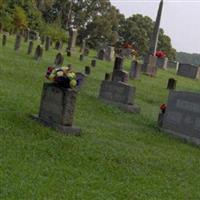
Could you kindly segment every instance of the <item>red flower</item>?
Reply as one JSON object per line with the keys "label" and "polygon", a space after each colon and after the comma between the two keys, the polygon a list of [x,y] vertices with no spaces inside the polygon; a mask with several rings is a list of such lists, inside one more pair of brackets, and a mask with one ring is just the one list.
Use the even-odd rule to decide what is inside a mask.
{"label": "red flower", "polygon": [[161,109],[162,113],[165,113],[167,106],[166,104],[161,104],[160,107],[160,111]]}
{"label": "red flower", "polygon": [[166,57],[166,54],[162,51],[157,51],[155,54],[155,56],[159,57],[157,58],[162,58]]}

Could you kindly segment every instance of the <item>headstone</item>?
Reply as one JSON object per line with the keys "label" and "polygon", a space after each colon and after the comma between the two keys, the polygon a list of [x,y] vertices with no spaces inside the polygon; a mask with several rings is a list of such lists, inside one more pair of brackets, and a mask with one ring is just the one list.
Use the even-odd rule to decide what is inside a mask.
{"label": "headstone", "polygon": [[89,48],[85,48],[83,52],[84,57],[85,56],[88,56],[89,54]]}
{"label": "headstone", "polygon": [[117,106],[121,109],[126,112],[138,113],[140,112],[140,108],[136,105],[135,105],[134,101],[135,97],[135,93],[136,89],[133,87],[126,84],[127,83],[119,82],[108,81],[104,80],[106,81],[102,81],[101,87],[100,89],[99,98],[105,102],[109,104],[112,104]]}
{"label": "headstone", "polygon": [[67,51],[70,51],[72,54],[75,50],[75,46],[76,44],[77,34],[78,34],[77,29],[71,29],[69,32],[69,37]]}
{"label": "headstone", "polygon": [[55,63],[55,66],[60,67],[61,67],[64,61],[64,57],[62,53],[58,53],[56,56],[54,63]]}
{"label": "headstone", "polygon": [[45,50],[48,51],[50,47],[50,44],[51,40],[49,36],[47,36],[45,42]]}
{"label": "headstone", "polygon": [[111,74],[110,73],[106,73],[105,76],[105,80],[107,81],[111,80]]}
{"label": "headstone", "polygon": [[2,41],[2,46],[6,46],[7,40],[7,36],[8,35],[4,34],[3,34],[2,38],[3,36]]}
{"label": "headstone", "polygon": [[21,43],[21,35],[19,34],[17,34],[16,37],[14,50],[17,51],[19,50]]}
{"label": "headstone", "polygon": [[43,47],[42,49],[41,45],[38,45],[35,51],[35,53],[34,57],[37,61],[38,60],[41,58],[42,58],[43,52]]}
{"label": "headstone", "polygon": [[55,45],[55,49],[58,50],[62,49],[62,42],[60,41],[56,41]]}
{"label": "headstone", "polygon": [[167,89],[171,90],[175,90],[176,89],[176,85],[177,81],[175,79],[171,78],[168,80]]}
{"label": "headstone", "polygon": [[136,61],[133,60],[131,64],[131,67],[129,75],[130,79],[140,79],[141,69],[141,64]]}
{"label": "headstone", "polygon": [[24,42],[28,42],[29,38],[29,29],[25,29],[24,36]]}
{"label": "headstone", "polygon": [[33,43],[34,45],[33,41],[29,41],[28,49],[27,53],[29,56],[32,52],[33,48]]}
{"label": "headstone", "polygon": [[112,61],[113,57],[114,59],[115,50],[114,52],[114,47],[110,46],[109,45],[106,49],[105,54],[105,60],[108,61]]}
{"label": "headstone", "polygon": [[180,63],[178,68],[177,75],[182,76],[193,79],[200,79],[200,67],[194,65],[188,64]]}
{"label": "headstone", "polygon": [[156,64],[158,68],[163,69],[165,69],[166,71],[168,64],[167,66],[168,62],[168,58],[166,57],[164,58],[157,58],[157,64]]}
{"label": "headstone", "polygon": [[94,67],[96,67],[96,60],[94,58],[91,62],[91,66]]}
{"label": "headstone", "polygon": [[120,70],[114,70],[112,74],[112,81],[119,82],[123,82],[127,83],[128,81],[128,73],[126,71]]}
{"label": "headstone", "polygon": [[123,70],[123,65],[124,59],[121,57],[116,57],[115,59],[113,71],[116,70]]}
{"label": "headstone", "polygon": [[157,65],[156,67],[157,61],[157,57],[155,56],[150,55],[149,58],[148,64],[145,66],[145,64],[144,64],[141,66],[146,68],[141,71],[145,72],[146,75],[152,76],[156,76],[157,70]]}
{"label": "headstone", "polygon": [[91,73],[91,68],[88,66],[86,66],[85,69],[85,73],[86,75],[90,75]]}
{"label": "headstone", "polygon": [[60,132],[67,134],[80,135],[81,130],[72,126],[73,125],[73,121],[75,108],[77,93],[76,91],[72,89],[68,89],[59,87],[54,84],[50,83],[44,83],[42,95],[41,100],[39,115],[38,117],[36,116],[33,118],[35,119],[46,125],[55,129]]}
{"label": "headstone", "polygon": [[171,61],[169,60],[167,64],[167,68],[176,69],[176,72],[178,70],[179,62],[175,61]]}
{"label": "headstone", "polygon": [[85,81],[86,77],[86,75],[80,72],[77,72],[76,75],[76,79],[78,83],[77,89],[80,89],[83,85]]}
{"label": "headstone", "polygon": [[79,58],[80,61],[83,61],[84,59],[84,55],[82,53]]}
{"label": "headstone", "polygon": [[35,31],[31,30],[29,32],[29,40],[37,40],[39,36],[39,33]]}
{"label": "headstone", "polygon": [[71,51],[67,51],[67,56],[70,57],[71,57]]}
{"label": "headstone", "polygon": [[186,139],[194,143],[199,145],[200,143],[200,93],[189,92],[179,91],[170,91],[166,111],[164,114],[160,114],[159,117],[159,121],[161,120],[163,121],[158,124],[162,124],[160,128],[167,132],[179,137]]}
{"label": "headstone", "polygon": [[105,49],[100,49],[98,53],[98,54],[97,58],[100,60],[105,60]]}
{"label": "headstone", "polygon": [[81,55],[82,54],[84,54],[84,51],[86,47],[86,40],[84,39],[83,38],[80,50]]}

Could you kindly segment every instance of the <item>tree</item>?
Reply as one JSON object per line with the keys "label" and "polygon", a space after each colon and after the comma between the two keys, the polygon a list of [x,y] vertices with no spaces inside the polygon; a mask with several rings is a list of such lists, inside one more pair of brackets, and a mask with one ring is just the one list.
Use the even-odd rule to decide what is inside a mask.
{"label": "tree", "polygon": [[13,20],[15,27],[20,28],[21,28],[27,27],[28,21],[27,23],[27,18],[26,13],[23,8],[19,7],[20,6],[15,6],[14,15]]}

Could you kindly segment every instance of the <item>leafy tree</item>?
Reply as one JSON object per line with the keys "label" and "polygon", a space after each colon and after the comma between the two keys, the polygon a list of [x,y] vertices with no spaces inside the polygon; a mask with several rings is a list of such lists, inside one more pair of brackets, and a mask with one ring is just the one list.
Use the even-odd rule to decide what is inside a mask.
{"label": "leafy tree", "polygon": [[13,20],[15,27],[20,28],[22,28],[27,27],[28,21],[27,23],[27,18],[26,13],[23,8],[22,8],[18,6],[16,6],[14,11],[14,15]]}

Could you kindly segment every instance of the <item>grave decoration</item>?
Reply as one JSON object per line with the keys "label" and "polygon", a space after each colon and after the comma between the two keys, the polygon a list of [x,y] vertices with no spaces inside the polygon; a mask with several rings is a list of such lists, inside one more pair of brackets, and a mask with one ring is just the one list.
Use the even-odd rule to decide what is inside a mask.
{"label": "grave decoration", "polygon": [[167,69],[168,63],[168,58],[166,57],[166,53],[162,51],[157,51],[155,54],[155,55],[157,58],[157,63],[156,64],[158,68],[163,69]]}
{"label": "grave decoration", "polygon": [[77,95],[77,91],[76,88],[77,84],[76,75],[70,68],[66,67],[55,68],[53,67],[48,67],[47,71],[45,76],[49,82],[48,83],[44,83],[43,88],[41,99],[39,114],[38,116],[32,116],[33,119],[38,121],[43,124],[56,130],[62,133],[69,135],[80,135],[81,129],[72,126],[73,122],[74,115]]}

